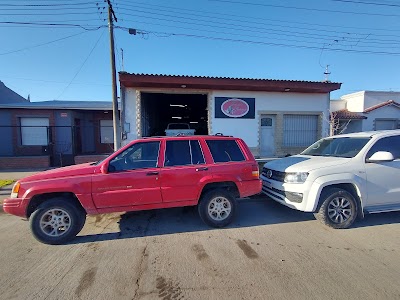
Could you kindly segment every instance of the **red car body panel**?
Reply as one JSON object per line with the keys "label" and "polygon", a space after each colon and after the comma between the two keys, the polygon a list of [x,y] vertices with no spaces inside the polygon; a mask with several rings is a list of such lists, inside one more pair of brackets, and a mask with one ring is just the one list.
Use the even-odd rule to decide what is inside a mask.
{"label": "red car body panel", "polygon": [[[165,157],[166,141],[183,139],[180,137],[156,137],[136,140],[123,147],[98,164],[88,163],[46,171],[19,180],[20,186],[17,198],[8,198],[4,200],[3,211],[22,217],[27,217],[29,203],[34,196],[52,193],[73,193],[79,201],[88,214],[143,210],[163,208],[196,205],[198,202],[203,189],[208,183],[228,182],[235,183],[241,198],[259,193],[261,189],[261,180],[254,176],[253,172],[257,164],[247,145],[240,139],[231,137],[211,136],[184,137],[185,140],[198,140],[201,146],[205,164],[178,166],[164,166]],[[108,172],[109,162],[136,143],[161,141],[156,166],[157,167]],[[237,141],[247,161],[236,162],[215,163],[206,142],[215,139],[231,139]]]}

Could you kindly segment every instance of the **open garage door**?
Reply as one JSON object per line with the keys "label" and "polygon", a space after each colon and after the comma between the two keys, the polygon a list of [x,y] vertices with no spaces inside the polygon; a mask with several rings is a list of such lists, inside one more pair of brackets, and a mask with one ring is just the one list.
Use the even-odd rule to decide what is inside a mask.
{"label": "open garage door", "polygon": [[177,94],[155,93],[141,92],[141,132],[143,137],[154,136],[165,136],[165,131],[169,123],[186,123],[190,125],[190,128],[195,129],[195,135],[208,135],[207,94]]}

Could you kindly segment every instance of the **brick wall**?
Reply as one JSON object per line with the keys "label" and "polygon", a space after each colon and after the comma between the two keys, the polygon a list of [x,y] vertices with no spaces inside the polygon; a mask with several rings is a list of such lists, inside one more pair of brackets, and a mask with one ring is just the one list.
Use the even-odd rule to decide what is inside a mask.
{"label": "brick wall", "polygon": [[50,167],[50,160],[49,156],[25,156],[23,157],[0,157],[0,170],[13,169],[28,169],[32,168],[37,169],[44,169]]}
{"label": "brick wall", "polygon": [[81,155],[79,156],[75,156],[75,164],[79,164],[84,163],[98,161],[103,159],[107,157],[107,155]]}

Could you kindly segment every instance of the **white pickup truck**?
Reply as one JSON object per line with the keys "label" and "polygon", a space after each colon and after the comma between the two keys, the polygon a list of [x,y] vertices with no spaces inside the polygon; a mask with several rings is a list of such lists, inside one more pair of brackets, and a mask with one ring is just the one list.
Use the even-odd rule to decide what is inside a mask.
{"label": "white pickup truck", "polygon": [[317,218],[327,225],[334,228],[349,228],[358,216],[363,217],[365,213],[376,213],[394,211],[400,211],[400,130],[364,132],[329,137],[318,141],[309,147],[300,154],[272,161],[265,164],[262,171],[261,177],[263,184],[263,193],[278,202],[291,208],[306,212],[313,212]]}
{"label": "white pickup truck", "polygon": [[194,135],[195,131],[195,129],[191,129],[189,124],[185,123],[169,123],[166,130],[165,131],[166,136],[188,135]]}

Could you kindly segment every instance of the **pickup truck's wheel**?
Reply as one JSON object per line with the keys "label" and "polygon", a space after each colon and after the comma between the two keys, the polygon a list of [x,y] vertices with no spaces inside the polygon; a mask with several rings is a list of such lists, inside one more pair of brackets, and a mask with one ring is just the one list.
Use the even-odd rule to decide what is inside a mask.
{"label": "pickup truck's wheel", "polygon": [[322,203],[317,213],[314,214],[316,218],[326,225],[336,229],[344,229],[350,227],[357,218],[357,205],[356,201],[352,195],[345,190],[338,188],[331,188],[323,193],[321,197]]}
{"label": "pickup truck's wheel", "polygon": [[205,193],[199,203],[198,208],[199,214],[202,220],[208,225],[214,227],[223,227],[227,225],[232,222],[236,209],[236,203],[235,199],[231,193],[225,190],[221,189],[215,189],[217,190],[212,190]]}
{"label": "pickup truck's wheel", "polygon": [[68,199],[62,199],[58,198],[47,201],[40,205],[37,210],[33,212],[30,218],[30,224],[31,230],[35,238],[39,241],[46,244],[62,244],[74,238],[80,231],[83,227],[85,222],[85,213],[73,204],[68,202]]}

